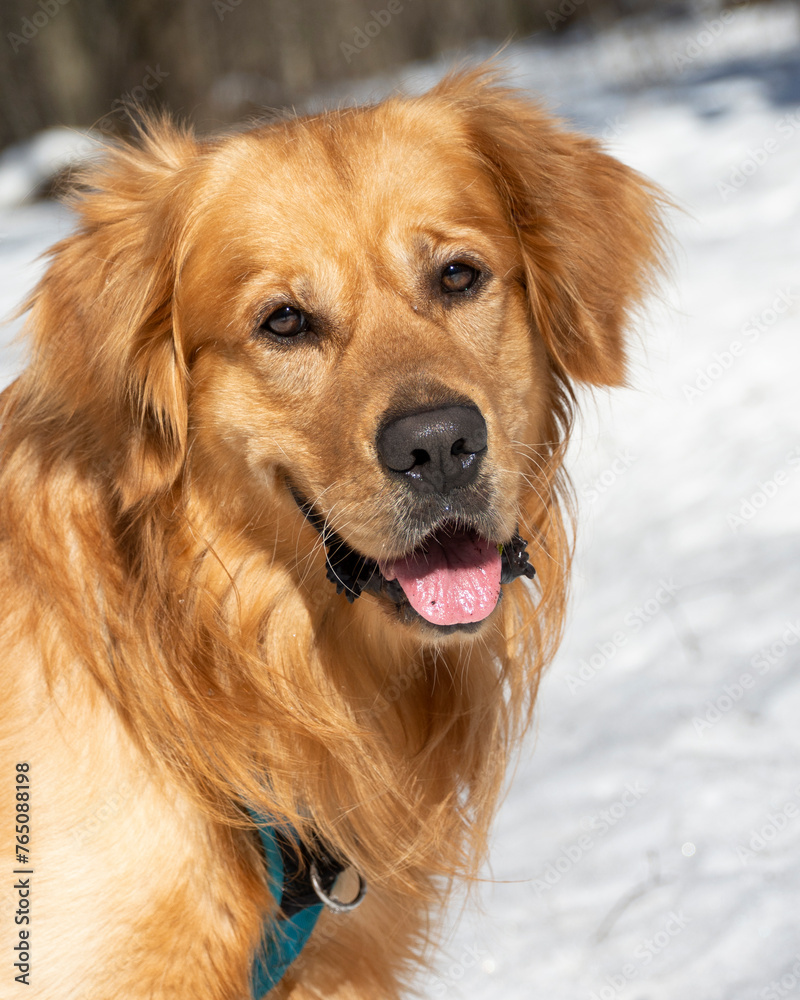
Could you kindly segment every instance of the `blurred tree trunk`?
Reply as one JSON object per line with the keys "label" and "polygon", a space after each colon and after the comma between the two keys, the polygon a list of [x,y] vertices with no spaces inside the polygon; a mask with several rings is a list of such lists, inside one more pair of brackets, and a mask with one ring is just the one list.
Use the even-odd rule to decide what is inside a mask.
{"label": "blurred tree trunk", "polygon": [[161,0],[0,0],[0,147],[52,124],[97,125],[112,130],[125,127],[124,107],[134,104],[162,104],[207,128],[262,107],[292,104],[335,82],[385,71],[411,61],[458,50],[480,37],[499,44],[537,31],[559,32],[580,19],[592,24],[641,10],[670,7],[651,0],[417,0]]}

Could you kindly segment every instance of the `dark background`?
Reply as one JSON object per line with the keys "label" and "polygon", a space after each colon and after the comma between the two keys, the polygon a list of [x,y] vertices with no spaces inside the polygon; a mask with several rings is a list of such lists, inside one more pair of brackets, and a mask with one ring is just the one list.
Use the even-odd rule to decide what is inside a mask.
{"label": "dark background", "polygon": [[[205,130],[263,108],[297,104],[329,87],[441,54],[458,57],[476,38],[501,44],[539,32],[556,43],[576,32],[599,30],[622,17],[679,17],[686,13],[691,0],[441,0],[163,0],[1,0],[0,11],[0,148],[50,125],[97,126],[111,133],[125,128],[125,106],[132,103],[163,105]],[[720,4],[707,3],[710,13]]]}

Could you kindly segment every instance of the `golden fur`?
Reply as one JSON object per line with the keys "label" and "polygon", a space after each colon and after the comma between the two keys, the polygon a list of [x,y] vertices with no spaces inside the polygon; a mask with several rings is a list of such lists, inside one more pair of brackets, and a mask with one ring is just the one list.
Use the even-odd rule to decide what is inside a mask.
{"label": "golden fur", "polygon": [[[10,823],[15,762],[30,761],[33,888],[31,997],[41,1000],[231,1000],[247,996],[250,960],[271,903],[256,838],[242,806],[285,819],[306,837],[312,829],[364,873],[370,886],[364,905],[350,916],[323,916],[311,942],[274,995],[359,1000],[400,997],[433,935],[449,883],[476,873],[509,757],[528,722],[541,669],[551,657],[561,634],[570,552],[561,461],[571,422],[572,380],[615,386],[624,380],[623,332],[660,261],[659,194],[648,182],[481,72],[453,76],[424,96],[278,122],[203,141],[165,121],[149,123],[138,143],[113,147],[74,186],[78,229],[51,250],[51,265],[30,299],[31,365],[3,395],[0,440],[0,605],[3,617],[0,815]],[[503,542],[519,526],[538,574],[532,587],[517,579],[478,632],[439,636],[418,624],[401,624],[382,598],[367,593],[350,605],[328,582],[321,539],[297,508],[288,484],[299,488],[355,550],[373,558],[399,556],[421,540],[403,520],[402,498],[384,482],[371,445],[382,413],[398,398],[424,408],[444,392],[474,400],[489,432],[487,533]],[[266,306],[289,299],[326,318],[325,333],[310,346],[288,349],[254,335]],[[480,294],[446,309],[430,291],[428,275],[467,252],[492,274]],[[7,905],[0,924],[5,961],[16,932]]]}

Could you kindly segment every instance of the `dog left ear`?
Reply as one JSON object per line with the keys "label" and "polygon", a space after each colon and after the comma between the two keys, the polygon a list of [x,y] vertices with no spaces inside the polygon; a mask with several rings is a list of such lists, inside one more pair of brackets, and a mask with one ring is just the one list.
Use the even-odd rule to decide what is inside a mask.
{"label": "dog left ear", "polygon": [[64,427],[79,425],[85,449],[96,439],[100,454],[115,456],[112,474],[122,506],[127,509],[170,487],[181,469],[185,454],[187,434],[187,373],[181,334],[175,314],[174,301],[181,265],[185,199],[177,196],[192,188],[189,165],[198,159],[194,140],[165,120],[145,122],[138,144],[115,146],[79,176],[71,202],[78,216],[78,230],[51,250],[53,261],[32,298],[35,346],[35,369],[42,392],[62,411]]}
{"label": "dog left ear", "polygon": [[654,184],[605,153],[595,140],[564,130],[553,117],[514,91],[496,86],[489,74],[479,71],[447,78],[436,90],[461,111],[471,147],[491,175],[519,238],[525,283],[533,318],[557,366],[568,376],[597,385],[622,385],[625,374],[624,334],[631,311],[644,299],[664,261],[661,209],[668,201]]}

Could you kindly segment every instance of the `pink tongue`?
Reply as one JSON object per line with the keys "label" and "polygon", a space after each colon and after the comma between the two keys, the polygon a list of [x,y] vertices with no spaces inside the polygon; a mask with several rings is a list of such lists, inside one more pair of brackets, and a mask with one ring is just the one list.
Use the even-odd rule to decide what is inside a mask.
{"label": "pink tongue", "polygon": [[499,598],[501,583],[501,557],[495,544],[470,534],[461,533],[433,537],[426,542],[423,549],[395,562],[378,564],[386,580],[397,579],[411,605],[423,618],[436,625],[450,625],[481,621],[493,611]]}

